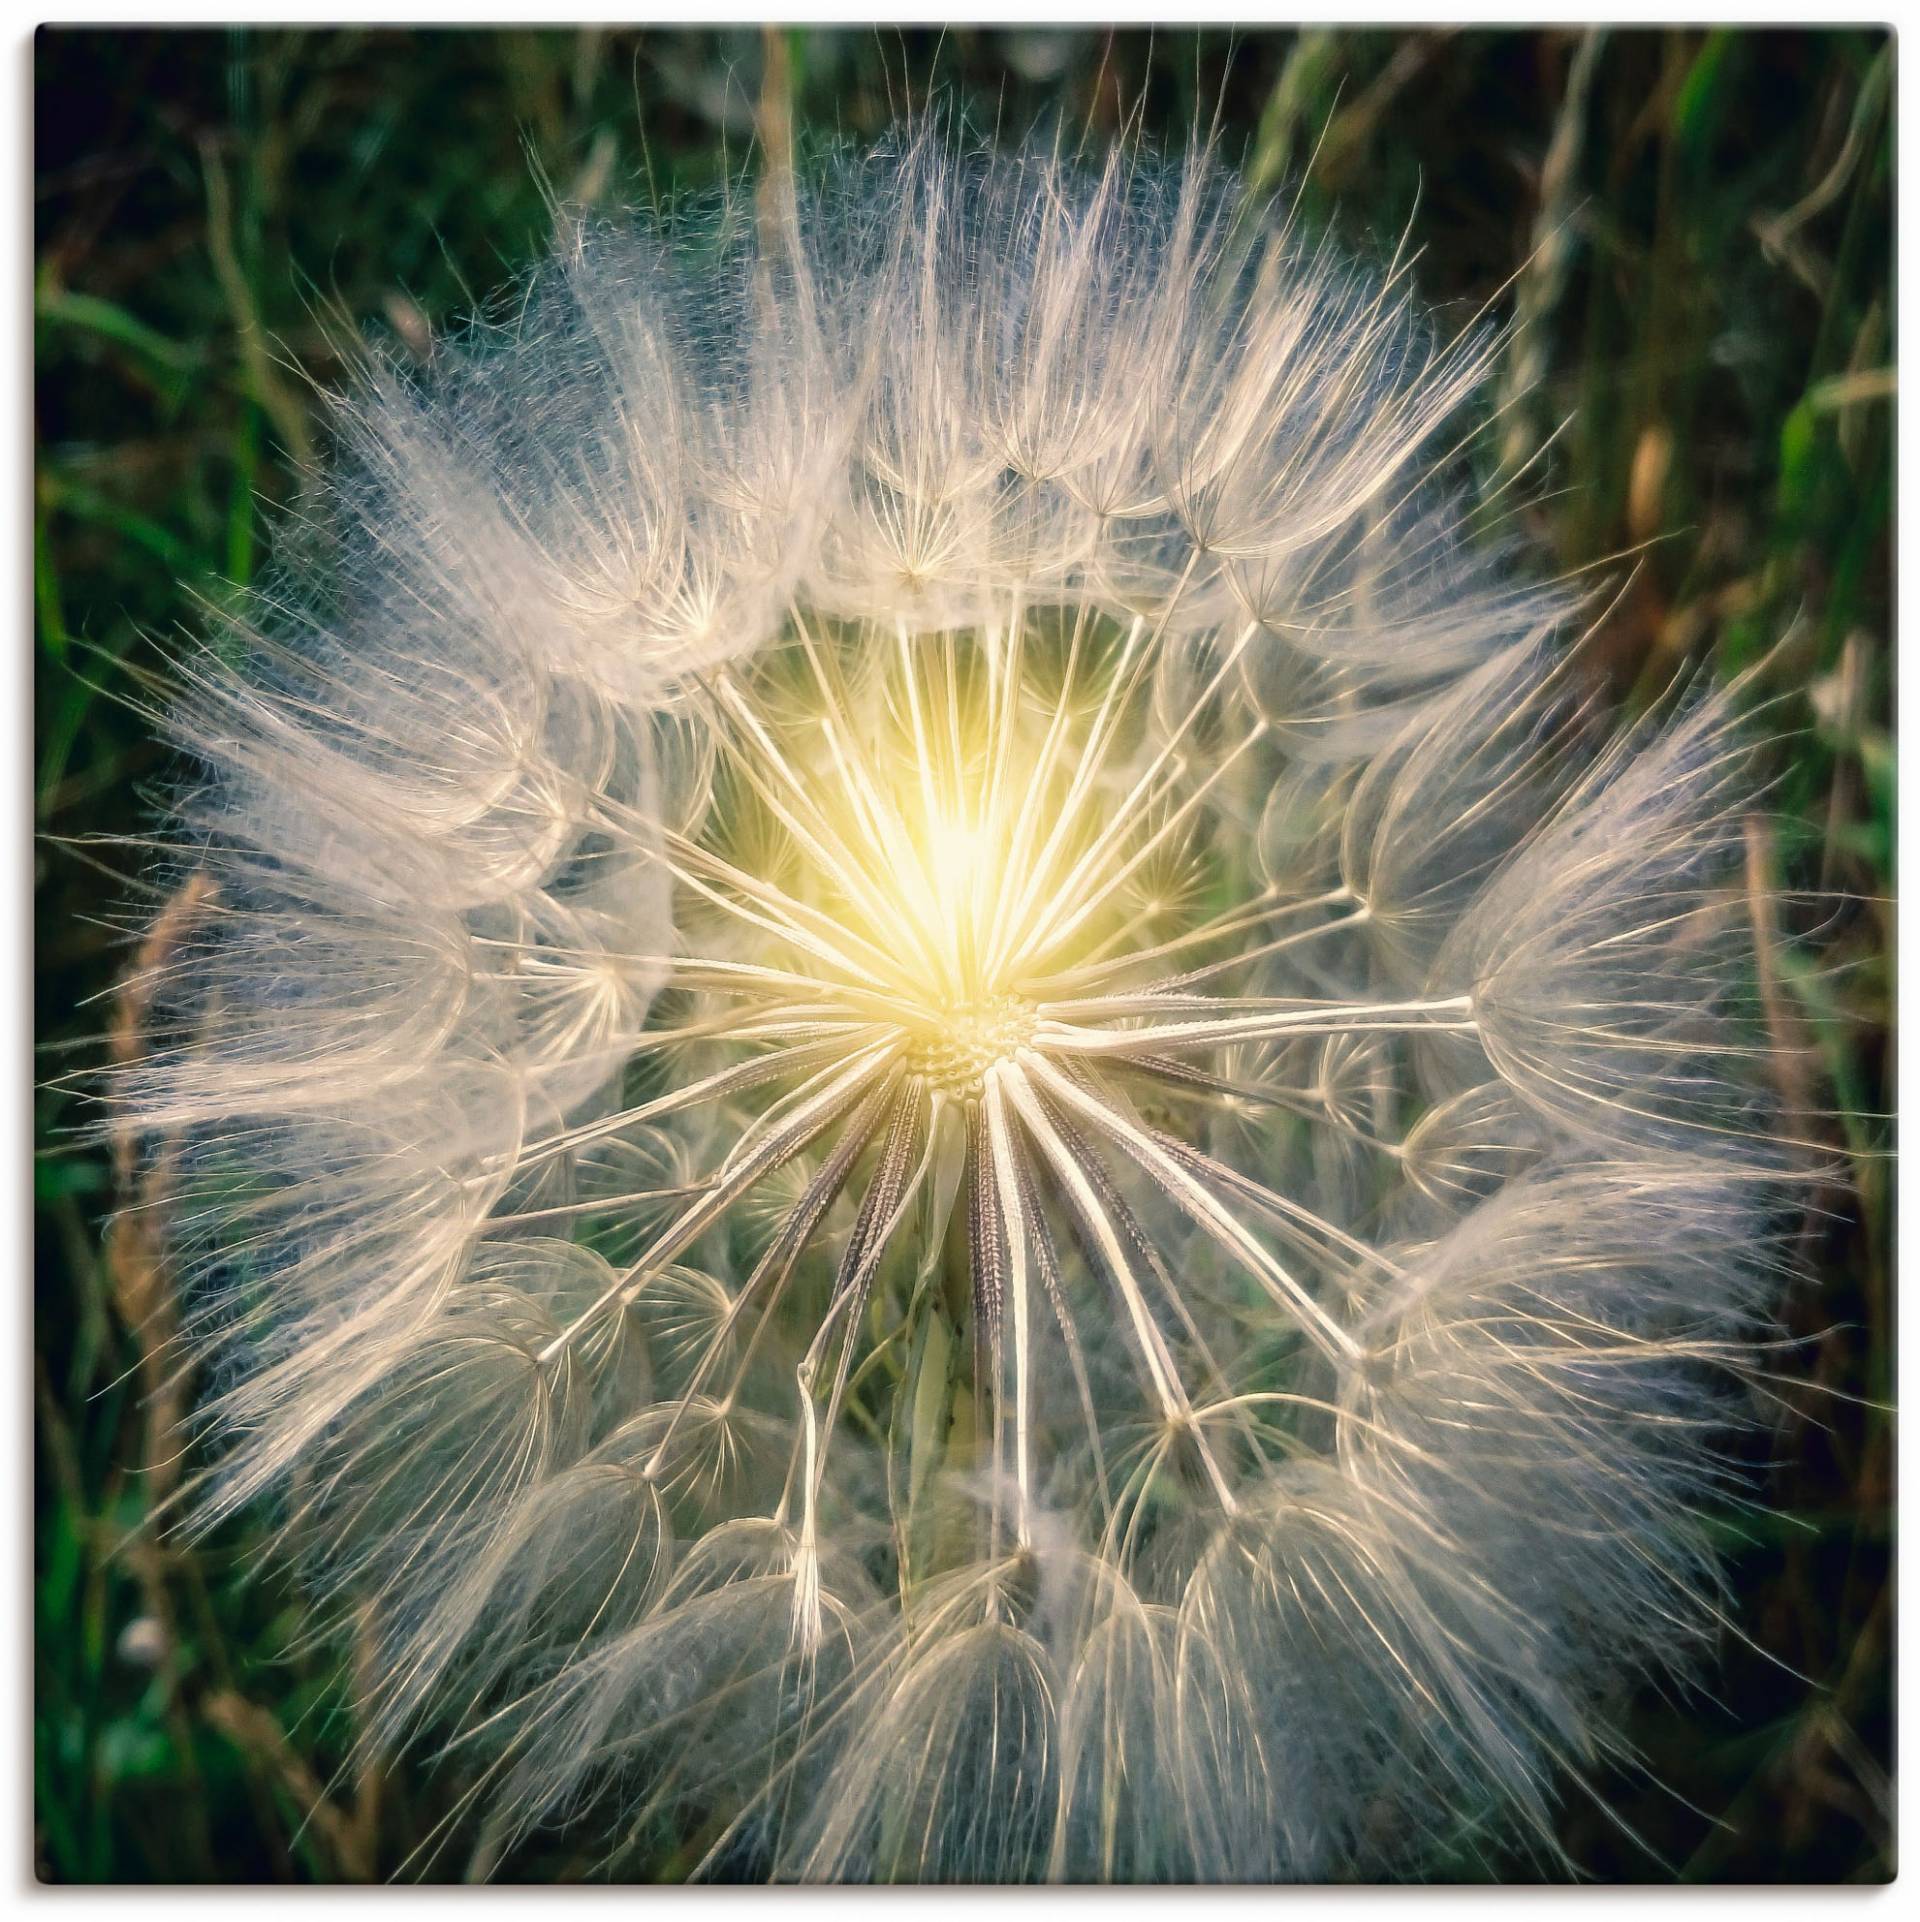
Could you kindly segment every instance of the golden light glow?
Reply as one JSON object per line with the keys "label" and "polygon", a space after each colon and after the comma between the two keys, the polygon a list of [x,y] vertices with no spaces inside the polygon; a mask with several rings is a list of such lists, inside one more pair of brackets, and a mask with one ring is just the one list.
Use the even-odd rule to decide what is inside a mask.
{"label": "golden light glow", "polygon": [[855,1016],[893,1029],[906,1070],[946,1093],[976,1098],[988,1071],[1030,1042],[1048,984],[1094,957],[1123,927],[1142,920],[1139,880],[1146,860],[1182,830],[1181,810],[1166,803],[1186,768],[1172,755],[1148,757],[1126,782],[1114,751],[1119,718],[1139,683],[1145,658],[1138,624],[1094,649],[1085,630],[1059,638],[1044,697],[1032,685],[1032,641],[1016,630],[973,636],[900,637],[859,680],[814,637],[801,638],[805,692],[777,725],[767,690],[717,689],[734,769],[788,841],[799,872],[790,891],[805,913],[806,937],[790,956],[795,974]]}

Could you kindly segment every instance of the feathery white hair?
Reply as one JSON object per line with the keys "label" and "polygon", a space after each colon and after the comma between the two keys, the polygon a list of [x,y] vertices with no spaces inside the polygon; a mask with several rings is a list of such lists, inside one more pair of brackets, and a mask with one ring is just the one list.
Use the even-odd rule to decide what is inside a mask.
{"label": "feathery white hair", "polygon": [[380,365],[341,408],[342,458],[271,585],[190,664],[171,724],[201,771],[176,820],[203,905],[157,967],[158,1042],[119,1080],[117,1117],[163,1154],[217,1463],[196,1489],[201,1526],[270,1495],[310,1576],[376,1623],[368,1741],[453,1740],[515,1832],[572,1822],[616,1873],[674,1834],[708,1872],[808,1878],[1318,1878],[1407,1871],[1516,1826],[1547,1852],[1560,1772],[1614,1752],[1620,1684],[1694,1658],[1714,1628],[1715,1379],[1739,1368],[1769,1299],[1768,1111],[1740,862],[1741,744],[1712,700],[1609,745],[1568,661],[1588,605],[1516,567],[1456,458],[1496,337],[1437,334],[1404,286],[1243,208],[1213,167],[942,156],[923,142],[649,235],[576,227],[511,318],[413,372]]}

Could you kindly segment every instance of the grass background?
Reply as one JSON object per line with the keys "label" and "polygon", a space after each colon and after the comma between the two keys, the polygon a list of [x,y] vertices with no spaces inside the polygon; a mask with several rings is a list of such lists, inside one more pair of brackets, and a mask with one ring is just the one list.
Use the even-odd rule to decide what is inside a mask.
{"label": "grass background", "polygon": [[[81,1104],[54,1076],[98,1057],[129,958],[138,857],[94,841],[150,820],[147,790],[166,768],[117,666],[161,655],[258,566],[276,511],[325,450],[315,392],[345,373],[339,341],[370,329],[416,348],[541,253],[551,229],[543,179],[563,196],[609,209],[716,182],[749,164],[763,139],[882,133],[902,110],[942,94],[983,134],[1063,126],[1094,143],[1138,120],[1150,140],[1179,144],[1215,121],[1256,187],[1299,179],[1309,216],[1383,256],[1410,224],[1423,296],[1461,318],[1510,281],[1500,309],[1518,320],[1501,423],[1516,449],[1566,422],[1529,515],[1544,565],[1585,566],[1640,550],[1597,654],[1624,708],[1652,699],[1678,673],[1725,677],[1760,662],[1760,691],[1780,696],[1777,813],[1751,840],[1754,876],[1790,891],[1783,911],[1806,940],[1768,985],[1783,1038],[1809,1042],[1817,1066],[1782,1091],[1796,1105],[1870,1117],[1890,1110],[1893,44],[1881,31],[1267,32],[42,30],[36,48],[37,1101],[35,1855],[49,1882],[384,1878],[449,1803],[456,1781],[414,1767],[339,1777],[351,1732],[352,1639],[304,1641],[299,1595],[262,1559],[256,1527],[187,1552],[154,1540],[152,1503],[178,1480],[178,1397],[164,1385],[165,1269],[127,1232],[105,1233],[115,1169],[67,1137]],[[1821,1195],[1802,1249],[1819,1284],[1795,1291],[1782,1364],[1791,1386],[1753,1450],[1769,1511],[1725,1518],[1736,1603],[1715,1677],[1683,1701],[1648,1691],[1632,1706],[1648,1769],[1568,1792],[1563,1839],[1584,1873],[1605,1879],[1876,1880],[1891,1874],[1890,1166],[1868,1118],[1819,1123],[1851,1177]],[[500,1873],[564,1877],[583,1865],[538,1851]],[[478,1839],[463,1833],[435,1871],[458,1875]]]}

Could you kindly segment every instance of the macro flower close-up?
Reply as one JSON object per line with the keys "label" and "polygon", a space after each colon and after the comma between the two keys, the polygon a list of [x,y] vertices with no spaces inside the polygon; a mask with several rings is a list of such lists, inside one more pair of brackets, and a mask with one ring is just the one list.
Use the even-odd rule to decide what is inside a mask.
{"label": "macro flower close-up", "polygon": [[1797,1365],[1782,1303],[1808,1263],[1807,1207],[1835,1190],[1832,1103],[1782,998],[1806,915],[1767,877],[1776,804],[1765,671],[1683,676],[1623,713],[1602,657],[1643,561],[1554,567],[1525,527],[1553,475],[1552,433],[1529,434],[1509,295],[1436,314],[1421,297],[1412,228],[1362,253],[1221,157],[1217,141],[984,141],[936,111],[876,139],[793,153],[643,218],[554,203],[551,253],[462,329],[363,349],[327,402],[328,445],[257,579],[202,608],[195,640],[129,678],[174,756],[100,1106],[136,1236],[173,1279],[150,1390],[191,1397],[193,1449],[155,1513],[180,1554],[266,1516],[263,1563],[299,1583],[301,1637],[351,1638],[349,1775],[403,1758],[456,1786],[385,1860],[397,1875],[479,1874],[557,1845],[589,1877],[848,1882],[1309,1882],[1572,1871],[1565,1803],[1640,1766],[1630,1701],[1708,1675],[1732,1616],[1726,1514],[1759,1511],[1743,1449]]}

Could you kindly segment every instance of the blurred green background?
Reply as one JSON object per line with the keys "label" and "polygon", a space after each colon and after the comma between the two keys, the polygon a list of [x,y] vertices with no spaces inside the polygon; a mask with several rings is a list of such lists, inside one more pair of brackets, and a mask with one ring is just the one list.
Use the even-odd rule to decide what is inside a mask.
{"label": "blurred green background", "polygon": [[[147,1515],[188,1466],[165,1362],[167,1275],[137,1231],[105,1235],[113,1160],[69,1139],[85,1104],[59,1077],[100,1058],[142,905],[138,851],[97,842],[147,825],[167,759],[122,695],[261,562],[268,532],[327,433],[315,392],[345,375],[340,343],[372,330],[414,352],[542,253],[552,227],[543,187],[610,212],[719,182],[791,140],[870,136],[939,97],[989,138],[1060,128],[1098,144],[1130,128],[1173,147],[1211,126],[1257,189],[1301,179],[1306,212],[1360,253],[1384,256],[1410,225],[1422,294],[1461,321],[1491,295],[1518,324],[1497,398],[1509,456],[1554,439],[1527,518],[1547,566],[1603,563],[1628,585],[1596,646],[1627,710],[1690,671],[1723,678],[1757,663],[1778,724],[1776,814],[1752,833],[1753,879],[1777,885],[1798,949],[1767,986],[1770,1017],[1795,1050],[1783,1095],[1831,1145],[1844,1178],[1821,1192],[1800,1251],[1816,1280],[1785,1304],[1784,1384],[1750,1447],[1766,1507],[1723,1518],[1735,1599],[1720,1670],[1690,1699],[1646,1691],[1629,1716],[1647,1765],[1567,1794],[1562,1839],[1585,1874],[1605,1879],[1880,1880],[1892,1874],[1890,1172],[1881,1115],[1890,1110],[1893,45],[1885,32],[948,31],[42,31],[36,44],[36,472],[38,1037],[36,1858],[50,1882],[377,1878],[419,1872],[408,1853],[457,1798],[456,1771],[341,1772],[352,1731],[352,1637],[308,1640],[299,1597],[244,1525],[189,1553],[151,1535]],[[565,1877],[586,1867],[553,1845],[496,1865],[501,1876]],[[432,1872],[456,1877],[487,1858],[486,1838],[457,1827]]]}

